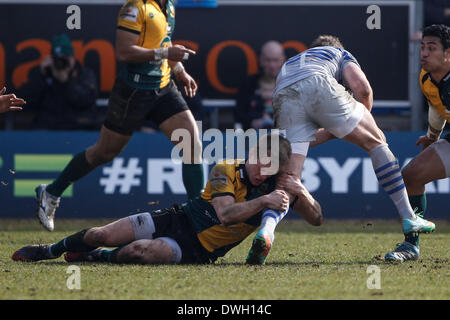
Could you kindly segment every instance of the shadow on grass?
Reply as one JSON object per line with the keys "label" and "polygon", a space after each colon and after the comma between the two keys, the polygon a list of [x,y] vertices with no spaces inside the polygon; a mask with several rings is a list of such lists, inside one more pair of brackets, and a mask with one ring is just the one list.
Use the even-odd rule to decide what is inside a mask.
{"label": "shadow on grass", "polygon": [[321,265],[326,266],[337,266],[337,267],[341,266],[358,265],[362,266],[371,265],[379,265],[390,264],[382,260],[376,260],[373,259],[364,261],[340,262],[324,262],[310,261],[312,262],[306,261],[301,262],[291,261],[287,261],[279,262],[281,261],[268,262],[263,265],[248,265],[243,262],[222,262],[216,266],[245,266],[249,268],[256,268],[273,267],[294,266],[311,267],[319,269]]}
{"label": "shadow on grass", "polygon": [[300,262],[292,261],[284,261],[282,262],[278,261],[268,262],[263,265],[248,265],[244,262],[230,262],[222,261],[217,263],[207,264],[151,264],[147,265],[130,263],[131,264],[121,263],[122,264],[98,261],[92,262],[82,261],[84,262],[67,262],[63,260],[46,260],[35,262],[15,262],[24,265],[37,265],[60,266],[68,266],[72,265],[83,266],[94,266],[98,265],[103,266],[110,266],[116,268],[126,268],[138,266],[165,267],[169,266],[177,268],[189,266],[198,267],[210,266],[219,268],[224,267],[243,267],[253,268],[276,267],[292,266],[320,268],[321,265],[326,266],[342,266],[359,265],[363,266],[370,265],[390,265],[393,263],[388,263],[383,260],[370,259],[370,260],[361,261],[341,262],[304,261]]}
{"label": "shadow on grass", "polygon": [[108,262],[96,261],[82,261],[66,262],[63,258],[59,259],[52,260],[30,261],[19,261],[13,262],[17,264],[28,265],[33,266],[31,265],[36,265],[59,266],[65,266],[67,267],[71,265],[84,266],[106,265],[113,266],[121,268],[122,267],[127,267],[135,265],[135,266],[138,264],[116,264]]}
{"label": "shadow on grass", "polygon": [[[301,220],[293,219],[288,220],[283,220],[276,229],[280,231],[292,233],[324,234],[331,233],[353,233],[376,234],[397,233],[401,234],[401,224],[399,220],[384,220],[376,219],[368,220],[370,219],[359,220],[355,219],[351,220],[324,220],[324,223],[320,226],[312,226]],[[439,220],[432,220],[436,225],[436,233],[446,234],[450,232],[450,219],[441,219]]]}

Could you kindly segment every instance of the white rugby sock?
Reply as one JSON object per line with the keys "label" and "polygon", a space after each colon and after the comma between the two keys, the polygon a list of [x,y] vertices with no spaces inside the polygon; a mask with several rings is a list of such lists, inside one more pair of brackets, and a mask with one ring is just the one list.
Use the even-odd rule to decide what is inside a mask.
{"label": "white rugby sock", "polygon": [[398,211],[399,215],[403,218],[415,219],[416,217],[410,205],[398,161],[389,149],[387,144],[383,144],[378,146],[370,151],[369,153],[375,173],[380,184],[394,203]]}
{"label": "white rugby sock", "polygon": [[264,234],[270,235],[269,236],[272,243],[274,239],[274,232],[277,225],[286,215],[289,209],[285,209],[287,210],[283,212],[276,210],[266,208],[266,209],[263,210],[261,226],[258,232],[264,230]]}

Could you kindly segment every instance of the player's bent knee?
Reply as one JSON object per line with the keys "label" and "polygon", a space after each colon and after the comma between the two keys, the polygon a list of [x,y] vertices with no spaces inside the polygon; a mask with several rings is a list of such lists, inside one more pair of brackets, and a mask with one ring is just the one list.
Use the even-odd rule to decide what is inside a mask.
{"label": "player's bent knee", "polygon": [[119,154],[121,150],[105,150],[96,144],[96,145],[89,147],[86,151],[86,157],[89,163],[94,166],[99,166],[107,163],[111,161]]}
{"label": "player's bent knee", "polygon": [[130,262],[140,262],[142,261],[144,256],[145,256],[145,249],[146,245],[142,242],[146,242],[146,240],[138,240],[131,243],[126,251],[126,260]]}
{"label": "player's bent knee", "polygon": [[420,171],[411,161],[409,164],[405,166],[402,170],[402,174],[404,182],[406,186],[412,185],[420,183],[419,179],[420,175]]}
{"label": "player's bent knee", "polygon": [[[153,240],[148,244],[146,252],[146,256],[142,258],[144,258],[144,263],[179,263],[181,259],[181,250],[178,245],[173,239],[164,237],[162,238],[158,238]],[[178,246],[179,256],[176,252]]]}
{"label": "player's bent knee", "polygon": [[120,152],[112,151],[108,152],[104,152],[96,154],[95,158],[95,162],[99,164],[104,164],[108,163],[114,159]]}
{"label": "player's bent knee", "polygon": [[171,238],[160,238],[152,240],[140,240],[136,241],[131,244],[132,248],[129,254],[130,260],[140,263],[145,264],[159,264],[178,263],[181,258],[177,261],[174,254],[173,245],[166,240]]}
{"label": "player's bent knee", "polygon": [[104,229],[100,227],[95,227],[88,230],[85,236],[85,241],[91,245],[97,245],[97,246],[106,244],[108,241],[109,235],[108,237],[108,232]]}
{"label": "player's bent knee", "polygon": [[409,165],[405,166],[402,170],[401,173],[403,177],[404,182],[407,183],[409,182],[411,177],[412,177],[412,173],[413,169],[412,171],[408,166]]}
{"label": "player's bent knee", "polygon": [[[181,248],[177,242],[173,239],[168,237],[162,237],[155,239],[161,241],[160,243],[162,246],[164,242],[165,250],[165,257],[168,257],[169,259],[168,263],[180,263],[181,261],[182,256],[182,252]],[[169,254],[168,256],[166,255]]]}
{"label": "player's bent knee", "polygon": [[386,146],[388,145],[384,139],[380,136],[375,136],[369,135],[361,144],[361,146],[365,151],[370,152],[378,147],[382,146]]}

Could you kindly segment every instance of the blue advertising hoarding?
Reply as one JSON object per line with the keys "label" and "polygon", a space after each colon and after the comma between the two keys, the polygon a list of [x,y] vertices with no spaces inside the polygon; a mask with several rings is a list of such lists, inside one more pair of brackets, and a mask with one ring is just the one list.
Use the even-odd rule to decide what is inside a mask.
{"label": "blue advertising hoarding", "polygon": [[[57,212],[58,218],[118,218],[139,211],[149,211],[186,201],[186,195],[182,180],[181,165],[171,160],[172,144],[162,133],[150,134],[136,133],[122,153],[113,161],[96,169],[66,190]],[[303,169],[303,182],[308,189],[321,204],[325,219],[354,218],[398,218],[397,213],[386,193],[379,187],[368,155],[357,147],[342,141],[331,141],[323,145],[311,148]],[[0,132],[0,217],[25,218],[33,218],[36,206],[34,195],[34,189],[38,184],[52,181],[74,155],[92,145],[97,139],[99,133],[85,132],[50,132],[46,131],[20,132]],[[450,206],[450,179],[444,179],[427,184],[428,208],[427,216],[431,218],[449,218]],[[388,133],[387,137],[391,149],[398,158],[402,167],[421,150],[414,145],[421,132],[406,132],[404,133]],[[293,212],[288,217],[298,217]],[[205,166],[206,173],[212,166]],[[204,148],[209,144],[205,141]]]}

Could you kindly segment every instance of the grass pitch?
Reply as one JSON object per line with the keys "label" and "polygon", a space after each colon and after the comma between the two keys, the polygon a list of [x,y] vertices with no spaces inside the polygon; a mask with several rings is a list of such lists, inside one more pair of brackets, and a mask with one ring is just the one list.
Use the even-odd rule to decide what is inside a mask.
{"label": "grass pitch", "polygon": [[[244,264],[252,240],[253,234],[213,265],[196,266],[192,265],[186,266],[175,265],[165,266],[120,265],[97,263],[79,263],[81,274],[81,290],[69,290],[66,284],[69,276],[66,272],[69,265],[62,258],[34,263],[18,263],[11,260],[13,252],[24,245],[42,243],[52,243],[83,228],[105,224],[108,220],[67,220],[57,219],[56,232],[48,233],[34,220],[0,220],[0,299],[217,299],[225,300],[250,299],[450,299],[450,221],[437,221],[437,230],[434,234],[421,236],[421,260],[395,265],[385,263],[382,258],[387,251],[403,240],[400,224],[396,221],[326,221],[322,227],[312,227],[301,221],[283,221],[277,229],[274,245],[264,266],[248,266]],[[367,269],[371,264],[380,268],[381,289],[367,289],[368,276]]]}

